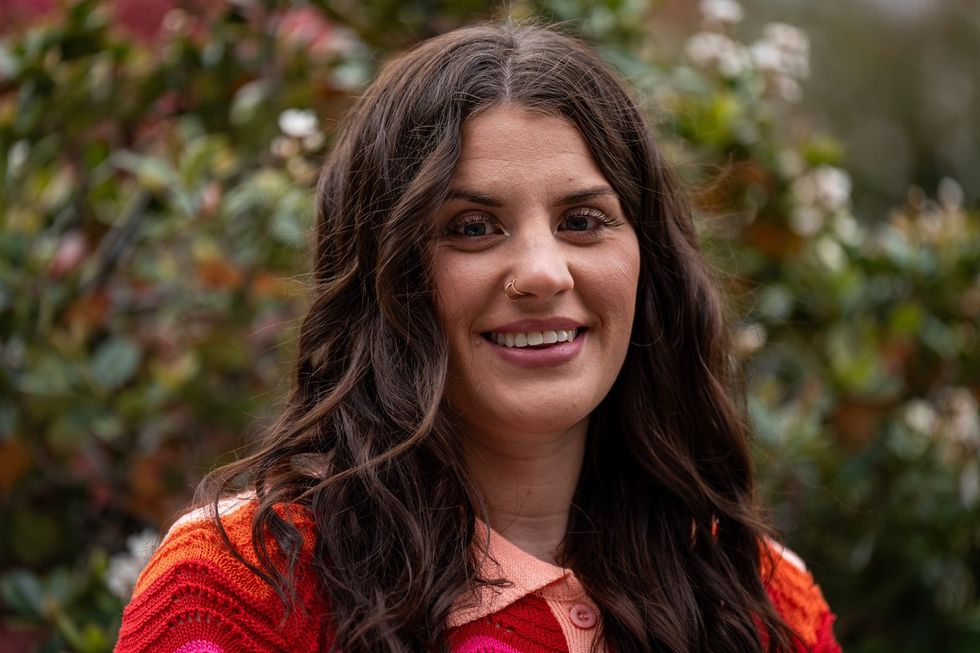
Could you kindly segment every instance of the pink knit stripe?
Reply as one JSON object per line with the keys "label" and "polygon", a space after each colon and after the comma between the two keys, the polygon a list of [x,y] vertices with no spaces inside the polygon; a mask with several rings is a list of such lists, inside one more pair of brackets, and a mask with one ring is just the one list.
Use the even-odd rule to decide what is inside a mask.
{"label": "pink knit stripe", "polygon": [[486,636],[474,636],[463,642],[459,647],[455,648],[453,653],[522,653],[518,650],[494,638]]}
{"label": "pink knit stripe", "polygon": [[225,653],[224,649],[220,646],[212,641],[199,639],[188,642],[183,645],[174,651],[174,653]]}

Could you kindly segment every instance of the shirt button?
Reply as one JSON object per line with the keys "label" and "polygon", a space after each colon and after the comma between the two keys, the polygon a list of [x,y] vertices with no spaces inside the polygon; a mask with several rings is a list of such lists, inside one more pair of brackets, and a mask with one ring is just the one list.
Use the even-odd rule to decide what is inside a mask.
{"label": "shirt button", "polygon": [[571,622],[577,627],[581,629],[589,629],[595,626],[597,621],[597,616],[595,610],[589,606],[583,604],[579,604],[572,607],[569,613]]}

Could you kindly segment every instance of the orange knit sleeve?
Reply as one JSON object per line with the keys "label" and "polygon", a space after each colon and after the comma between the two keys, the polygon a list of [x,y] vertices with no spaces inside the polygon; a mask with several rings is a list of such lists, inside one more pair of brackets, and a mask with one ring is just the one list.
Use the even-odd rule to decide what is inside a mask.
{"label": "orange knit sleeve", "polygon": [[831,611],[814,579],[798,556],[779,544],[771,541],[762,550],[762,576],[773,604],[785,622],[800,638],[798,651],[814,653],[842,653],[833,632],[833,623],[836,618]]}
{"label": "orange knit sleeve", "polygon": [[[295,579],[301,605],[287,612],[275,591],[227,548],[215,525],[210,511],[202,510],[183,517],[173,526],[142,572],[130,603],[125,609],[115,653],[260,653],[286,651],[318,651],[328,636],[328,617],[323,600],[316,591],[315,576],[308,564],[301,564]],[[221,505],[222,523],[236,549],[251,564],[258,562],[251,538],[252,519],[256,509],[256,502],[245,499],[230,499]],[[308,544],[312,541],[312,527],[300,518],[296,523]]]}

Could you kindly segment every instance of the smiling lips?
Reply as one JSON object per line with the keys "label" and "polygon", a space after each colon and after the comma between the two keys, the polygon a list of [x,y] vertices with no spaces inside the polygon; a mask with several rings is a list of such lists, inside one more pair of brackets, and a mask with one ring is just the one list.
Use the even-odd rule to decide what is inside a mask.
{"label": "smiling lips", "polygon": [[[494,354],[506,363],[522,368],[555,369],[575,359],[582,352],[589,330],[582,327],[569,329],[546,329],[542,331],[492,332],[484,336]],[[562,331],[565,335],[565,340],[561,341],[557,339]],[[550,341],[553,335],[555,341],[551,343],[545,341],[545,334]],[[502,337],[504,341],[502,345],[497,339]],[[539,345],[532,344],[540,341]],[[507,344],[511,340],[513,344]]]}
{"label": "smiling lips", "polygon": [[555,367],[570,361],[581,352],[588,329],[581,322],[568,318],[522,320],[498,327],[482,334],[484,339],[491,344],[491,350],[505,361],[523,368]]}
{"label": "smiling lips", "polygon": [[571,329],[561,329],[521,332],[514,333],[510,332],[490,332],[489,339],[498,344],[510,348],[521,348],[555,344],[561,342],[573,342],[579,329],[573,328]]}

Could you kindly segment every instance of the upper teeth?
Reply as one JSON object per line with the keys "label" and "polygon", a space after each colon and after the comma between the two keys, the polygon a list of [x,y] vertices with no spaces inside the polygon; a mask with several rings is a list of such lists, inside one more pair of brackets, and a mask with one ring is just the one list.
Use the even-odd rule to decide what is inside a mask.
{"label": "upper teeth", "polygon": [[491,332],[490,336],[493,341],[502,346],[519,348],[544,344],[553,344],[557,342],[574,341],[578,329],[563,330],[565,329],[519,333],[507,333]]}

